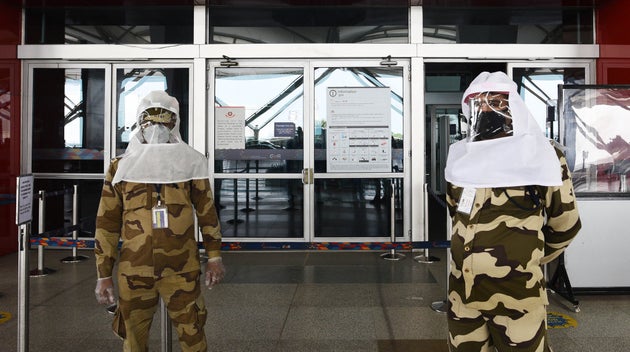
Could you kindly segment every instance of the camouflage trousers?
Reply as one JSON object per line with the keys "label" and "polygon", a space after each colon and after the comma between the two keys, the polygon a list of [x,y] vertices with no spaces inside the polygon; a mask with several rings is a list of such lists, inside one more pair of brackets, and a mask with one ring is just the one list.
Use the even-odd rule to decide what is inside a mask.
{"label": "camouflage trousers", "polygon": [[449,299],[448,319],[449,339],[450,352],[490,352],[494,351],[503,352],[551,352],[546,337],[546,307],[542,305],[529,310],[524,310],[524,313],[506,309],[502,305],[490,311],[484,311],[468,308],[463,303],[455,307]]}
{"label": "camouflage trousers", "polygon": [[114,332],[124,340],[124,351],[133,352],[148,351],[148,341],[151,324],[159,302],[160,296],[164,301],[171,321],[178,335],[182,352],[207,351],[207,344],[204,330],[207,314],[199,283],[200,271],[164,277],[157,279],[151,277],[129,276],[118,273],[118,280],[119,302],[113,325]]}

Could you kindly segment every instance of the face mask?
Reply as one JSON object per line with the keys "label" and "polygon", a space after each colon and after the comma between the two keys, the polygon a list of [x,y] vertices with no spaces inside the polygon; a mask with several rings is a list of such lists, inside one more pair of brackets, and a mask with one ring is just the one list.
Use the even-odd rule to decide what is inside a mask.
{"label": "face mask", "polygon": [[142,133],[146,143],[151,144],[168,143],[170,138],[171,132],[169,128],[161,124],[152,124],[142,129]]}
{"label": "face mask", "polygon": [[471,120],[468,126],[468,140],[473,142],[500,138],[513,135],[511,114],[509,104],[509,98],[507,94],[498,92],[481,92],[469,98],[470,116]]}
{"label": "face mask", "polygon": [[502,115],[494,111],[485,111],[478,114],[476,124],[474,127],[474,132],[473,141],[478,141],[499,138],[513,134],[511,128],[507,125],[505,116]]}

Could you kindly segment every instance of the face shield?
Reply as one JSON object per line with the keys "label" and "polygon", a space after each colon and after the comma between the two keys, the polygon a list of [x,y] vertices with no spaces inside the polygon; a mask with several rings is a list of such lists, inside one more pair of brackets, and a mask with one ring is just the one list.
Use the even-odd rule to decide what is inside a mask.
{"label": "face shield", "polygon": [[163,108],[157,108],[153,107],[147,109],[140,114],[140,133],[141,133],[145,143],[150,144],[174,142],[174,136],[171,132],[176,124],[176,115],[172,112]]}
{"label": "face shield", "polygon": [[509,105],[509,96],[507,93],[495,92],[482,92],[471,96],[467,99],[470,110],[470,120],[468,126],[468,141],[470,142],[494,139],[506,137],[513,135],[512,117]]}

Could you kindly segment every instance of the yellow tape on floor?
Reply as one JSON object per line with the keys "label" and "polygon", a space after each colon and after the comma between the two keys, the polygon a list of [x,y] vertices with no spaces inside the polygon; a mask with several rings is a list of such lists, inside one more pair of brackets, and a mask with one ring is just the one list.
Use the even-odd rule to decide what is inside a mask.
{"label": "yellow tape on floor", "polygon": [[567,315],[561,313],[555,312],[547,312],[547,328],[558,328],[577,327],[577,321],[571,317]]}
{"label": "yellow tape on floor", "polygon": [[4,312],[0,311],[0,324],[4,323],[10,320],[12,317],[11,313],[8,312]]}

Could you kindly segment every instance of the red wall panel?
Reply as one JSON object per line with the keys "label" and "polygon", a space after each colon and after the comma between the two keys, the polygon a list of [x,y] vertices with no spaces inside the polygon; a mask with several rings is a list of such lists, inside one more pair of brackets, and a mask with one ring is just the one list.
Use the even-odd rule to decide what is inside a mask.
{"label": "red wall panel", "polygon": [[597,9],[596,15],[597,31],[597,42],[600,46],[600,57],[597,61],[597,84],[630,84],[630,34],[630,24],[627,19],[627,14],[630,13],[630,1],[624,0],[611,0],[601,4]]}
{"label": "red wall panel", "polygon": [[0,255],[15,252],[17,248],[17,227],[15,223],[15,187],[16,179],[20,171],[20,103],[21,99],[20,88],[20,62],[17,58],[17,46],[20,42],[21,34],[21,9],[18,1],[0,1]]}

